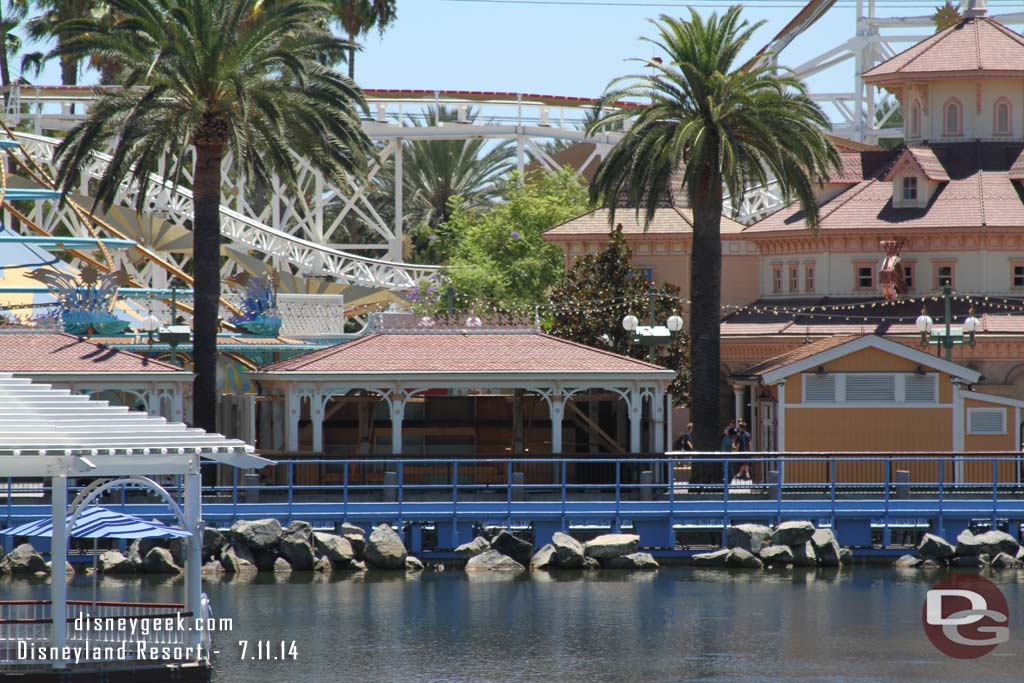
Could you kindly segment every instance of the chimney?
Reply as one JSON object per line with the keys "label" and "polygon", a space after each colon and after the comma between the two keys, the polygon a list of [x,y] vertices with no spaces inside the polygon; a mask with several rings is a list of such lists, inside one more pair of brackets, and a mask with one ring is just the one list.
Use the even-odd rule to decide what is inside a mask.
{"label": "chimney", "polygon": [[969,0],[964,15],[965,18],[979,18],[987,16],[986,0]]}

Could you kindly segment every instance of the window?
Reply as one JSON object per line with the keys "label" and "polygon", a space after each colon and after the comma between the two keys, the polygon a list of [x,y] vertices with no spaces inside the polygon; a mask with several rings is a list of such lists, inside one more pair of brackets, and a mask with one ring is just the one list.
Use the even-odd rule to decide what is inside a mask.
{"label": "window", "polygon": [[799,268],[796,264],[789,266],[789,292],[799,292]]}
{"label": "window", "polygon": [[804,380],[803,389],[803,402],[815,403],[826,402],[835,402],[836,398],[835,392],[836,380],[836,375],[832,374],[806,374],[802,376]]}
{"label": "window", "polygon": [[849,402],[895,402],[895,376],[891,375],[873,374],[866,373],[864,374],[850,374],[846,376],[845,389],[845,400]]}
{"label": "window", "polygon": [[904,177],[902,181],[902,199],[905,201],[910,201],[915,202],[918,196],[917,191],[917,177],[913,176],[908,177]]}
{"label": "window", "polygon": [[910,130],[910,137],[916,138],[920,137],[921,121],[921,109],[919,103],[915,101],[911,107]]}
{"label": "window", "polygon": [[772,265],[772,289],[773,293],[782,293],[783,289],[782,272],[782,265]]}
{"label": "window", "polygon": [[941,289],[947,285],[954,287],[954,267],[952,263],[934,263],[935,273],[935,289]]}
{"label": "window", "polygon": [[857,265],[855,271],[855,288],[858,290],[869,290],[874,289],[874,265]]}
{"label": "window", "polygon": [[914,265],[903,265],[904,280],[907,291],[913,290],[914,286]]}
{"label": "window", "polygon": [[815,286],[815,263],[809,263],[805,265],[805,292],[814,292]]}
{"label": "window", "polygon": [[944,108],[944,134],[947,136],[957,136],[962,135],[962,107],[959,101],[954,98],[947,102]]}
{"label": "window", "polygon": [[905,382],[905,402],[920,402],[933,403],[937,401],[937,392],[938,380],[937,376],[933,374],[927,375],[907,375],[904,380]]}
{"label": "window", "polygon": [[968,408],[968,433],[982,435],[997,435],[1006,433],[1006,410],[1002,408]]}
{"label": "window", "polygon": [[1013,264],[1012,269],[1012,288],[1024,288],[1024,265]]}
{"label": "window", "polygon": [[1009,135],[1012,133],[1011,126],[1011,106],[1009,101],[1004,97],[997,99],[995,106],[994,113],[993,131],[995,135]]}

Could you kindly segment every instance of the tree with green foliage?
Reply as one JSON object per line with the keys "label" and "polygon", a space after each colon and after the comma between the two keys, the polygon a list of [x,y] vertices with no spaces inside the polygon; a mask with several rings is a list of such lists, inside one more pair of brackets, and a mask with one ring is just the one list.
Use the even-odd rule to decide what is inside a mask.
{"label": "tree with green foliage", "polygon": [[341,184],[346,174],[363,174],[370,144],[360,124],[359,111],[365,107],[362,93],[350,80],[321,64],[345,53],[346,42],[325,30],[324,4],[313,0],[107,0],[116,20],[110,23],[93,17],[69,20],[55,27],[61,41],[54,55],[80,60],[98,52],[122,63],[124,90],[100,93],[86,118],[68,133],[56,151],[57,176],[65,193],[76,189],[81,170],[93,153],[110,151],[111,159],[95,188],[96,203],[109,208],[124,183],[137,185],[137,210],[145,210],[149,188],[162,179],[175,185],[183,183],[183,167],[192,157],[193,218],[191,222],[194,278],[193,351],[196,376],[193,417],[196,427],[215,429],[217,348],[221,258],[220,207],[223,159],[228,152],[248,177],[268,182],[273,174],[287,185],[296,186],[299,170],[297,152],[325,176]]}
{"label": "tree with green foliage", "polygon": [[[2,31],[2,49],[0,49],[0,84],[6,87],[12,84],[10,65],[11,59],[19,53],[23,46],[23,38],[14,31],[22,28],[22,24],[26,17],[29,5],[29,0],[8,0],[0,3],[0,31]],[[8,97],[5,93],[5,102]]]}
{"label": "tree with green foliage", "polygon": [[563,251],[558,245],[546,242],[542,236],[545,231],[588,210],[587,192],[571,168],[552,174],[542,172],[532,173],[523,184],[513,175],[496,203],[484,209],[472,208],[459,197],[452,200],[452,216],[442,227],[452,241],[449,267],[446,272],[461,301],[479,301],[496,302],[505,308],[532,306],[545,302],[551,288],[558,284],[563,274]]}
{"label": "tree with green foliage", "polygon": [[[720,414],[721,224],[724,186],[738,203],[746,184],[760,185],[775,177],[784,196],[798,200],[808,224],[815,227],[819,217],[813,189],[839,164],[838,154],[822,131],[830,127],[827,117],[806,92],[806,86],[790,72],[767,61],[761,65],[737,66],[737,59],[763,22],[751,25],[741,19],[739,6],[705,19],[692,9],[689,21],[662,15],[654,24],[659,37],[647,40],[666,55],[662,58],[640,59],[644,72],[612,80],[601,104],[610,111],[593,126],[629,122],[622,139],[602,162],[591,185],[591,197],[614,212],[624,197],[649,224],[658,205],[671,195],[671,186],[679,168],[694,222],[691,253],[690,314],[692,389],[691,411],[697,449],[715,452],[720,446]],[[615,106],[620,102],[632,102],[635,106]]]}
{"label": "tree with green foliage", "polygon": [[[623,328],[622,319],[627,315],[635,315],[646,325],[649,318],[651,286],[643,271],[631,265],[632,255],[619,224],[611,231],[608,244],[603,252],[581,257],[551,294],[552,317],[550,333],[556,336],[642,360],[648,360],[649,348],[632,342],[632,334]],[[676,405],[689,401],[690,385],[686,332],[675,335],[669,344],[655,348],[655,363],[679,372],[670,389]],[[657,324],[663,325],[669,316],[681,314],[680,288],[666,282],[654,292],[654,316]]]}
{"label": "tree with green foliage", "polygon": [[375,28],[382,34],[397,18],[397,0],[326,0],[334,19],[348,36],[348,77],[354,80],[354,68],[357,37],[368,33]]}
{"label": "tree with green foliage", "polygon": [[[62,39],[56,28],[66,22],[79,19],[99,18],[105,13],[100,0],[34,0],[34,4],[40,13],[32,17],[26,24],[28,37],[35,41],[46,41],[55,37],[59,44]],[[61,81],[62,85],[74,85],[78,83],[80,61],[83,57],[77,57],[69,54],[58,54],[56,51],[47,55],[37,52],[27,56],[25,65],[34,69],[37,74],[48,59],[56,55],[60,62]],[[97,58],[97,54],[84,57],[90,60]]]}

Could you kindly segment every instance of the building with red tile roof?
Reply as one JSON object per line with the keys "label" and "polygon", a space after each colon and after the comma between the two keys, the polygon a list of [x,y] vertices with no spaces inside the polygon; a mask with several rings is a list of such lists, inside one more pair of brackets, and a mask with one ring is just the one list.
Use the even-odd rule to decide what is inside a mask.
{"label": "building with red tile roof", "polygon": [[186,418],[185,397],[190,394],[194,374],[181,368],[145,355],[112,347],[62,332],[33,329],[0,329],[0,372],[7,372],[67,390],[74,394],[83,394],[180,422]]}

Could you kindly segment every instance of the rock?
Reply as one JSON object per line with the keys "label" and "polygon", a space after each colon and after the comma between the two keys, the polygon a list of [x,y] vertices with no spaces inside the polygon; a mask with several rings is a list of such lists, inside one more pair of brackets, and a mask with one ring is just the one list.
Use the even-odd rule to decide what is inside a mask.
{"label": "rock", "polygon": [[331,560],[328,557],[324,556],[319,558],[314,567],[314,572],[331,572],[333,568]]}
{"label": "rock", "polygon": [[388,524],[382,524],[373,530],[366,544],[365,553],[366,560],[373,568],[387,570],[397,570],[404,569],[407,552],[400,536]]}
{"label": "rock", "polygon": [[793,556],[793,562],[794,566],[803,567],[818,566],[818,561],[814,546],[810,541],[802,544],[797,544],[789,546]]}
{"label": "rock", "polygon": [[534,545],[515,536],[507,530],[503,529],[491,540],[491,549],[511,558],[522,566],[529,565]]}
{"label": "rock", "polygon": [[726,566],[740,568],[750,568],[759,569],[763,568],[763,561],[748,551],[742,548],[733,548],[726,560]]}
{"label": "rock", "polygon": [[755,524],[741,524],[727,527],[726,532],[726,547],[731,548],[741,548],[756,555],[761,549],[771,538],[773,533],[772,529],[766,526]]}
{"label": "rock", "polygon": [[990,554],[983,553],[977,556],[979,566],[985,566],[990,564]]}
{"label": "rock", "polygon": [[587,542],[584,547],[587,556],[600,560],[636,553],[639,545],[639,536],[631,534],[606,534],[597,537]]}
{"label": "rock", "polygon": [[773,545],[784,545],[793,546],[803,544],[811,541],[815,530],[814,525],[808,521],[790,521],[779,524],[773,533],[771,538]]}
{"label": "rock", "polygon": [[918,568],[924,561],[914,555],[906,554],[896,560],[893,566],[897,568]]}
{"label": "rock", "polygon": [[[75,571],[74,567],[69,562],[65,562],[65,575],[74,575]],[[45,563],[46,567],[46,572],[52,574],[52,562],[48,561]]]}
{"label": "rock", "polygon": [[934,560],[930,559],[926,559],[921,562],[920,567],[923,569],[938,569],[947,566],[945,561]]}
{"label": "rock", "polygon": [[273,571],[276,573],[289,573],[293,571],[293,567],[291,565],[288,560],[283,557],[278,557],[275,561],[273,567]]}
{"label": "rock", "polygon": [[948,562],[950,566],[963,567],[971,567],[975,568],[984,566],[984,563],[980,560],[979,556],[956,556],[949,559]]}
{"label": "rock", "polygon": [[996,555],[1002,551],[1014,557],[1020,550],[1020,544],[1012,535],[1001,531],[990,531],[975,535],[967,529],[957,537],[956,551],[957,555],[967,556],[983,554]]}
{"label": "rock", "polygon": [[362,561],[365,557],[365,552],[366,540],[364,535],[360,534],[342,534],[342,538],[348,541],[353,550],[354,558],[359,561]]}
{"label": "rock", "polygon": [[222,562],[215,560],[211,560],[202,565],[201,572],[204,575],[213,575],[220,574],[225,572]]}
{"label": "rock", "polygon": [[814,532],[811,540],[819,565],[831,567],[835,567],[840,565],[840,553],[841,549],[832,530],[830,529],[819,529]]}
{"label": "rock", "polygon": [[567,569],[574,569],[582,567],[585,554],[585,550],[584,545],[569,535],[562,532],[555,532],[552,537],[551,545],[554,547],[558,565]]}
{"label": "rock", "polygon": [[524,566],[510,557],[503,554],[496,550],[492,549],[470,559],[467,563],[465,569],[468,572],[483,571],[501,571],[520,572],[525,570]]}
{"label": "rock", "polygon": [[0,574],[29,574],[47,571],[46,561],[35,550],[32,545],[25,543],[16,547],[0,560]]}
{"label": "rock", "polygon": [[556,551],[555,547],[549,543],[540,548],[530,561],[530,569],[535,571],[553,569],[558,567]]}
{"label": "rock", "polygon": [[152,549],[158,547],[168,548],[169,546],[166,540],[160,539],[143,538],[133,540],[128,549],[127,558],[137,569],[141,569],[145,558]]}
{"label": "rock", "polygon": [[349,540],[334,534],[319,532],[313,532],[313,538],[315,549],[333,565],[345,565],[355,561],[355,553]]}
{"label": "rock", "polygon": [[405,568],[407,572],[420,572],[425,569],[424,564],[417,558],[413,556],[407,556],[405,560]]}
{"label": "rock", "polygon": [[840,565],[848,565],[852,563],[853,559],[853,553],[851,549],[847,547],[840,548]]}
{"label": "rock", "polygon": [[1016,561],[1024,563],[1024,546],[1022,546],[1018,552],[1016,556]]}
{"label": "rock", "polygon": [[1001,552],[995,556],[990,563],[990,566],[994,568],[1014,568],[1018,564],[1014,556],[1012,556],[1004,552]]}
{"label": "rock", "polygon": [[233,544],[222,552],[221,562],[226,572],[231,573],[237,573],[257,570],[256,561],[250,548],[243,544]]}
{"label": "rock", "polygon": [[763,563],[769,565],[793,565],[793,554],[788,546],[777,546],[773,545],[761,549],[760,556]]}
{"label": "rock", "polygon": [[348,535],[357,535],[365,537],[366,533],[363,528],[347,522],[343,522],[339,530],[339,535],[345,536]]}
{"label": "rock", "polygon": [[205,527],[203,533],[202,554],[204,562],[208,561],[219,556],[222,551],[227,544],[226,538],[218,529],[211,527]]}
{"label": "rock", "polygon": [[582,569],[587,570],[595,570],[601,568],[600,562],[594,558],[590,557],[584,557]]}
{"label": "rock", "polygon": [[367,567],[366,563],[362,561],[354,561],[349,564],[345,566],[339,567],[334,568],[346,571],[366,571]]}
{"label": "rock", "polygon": [[490,542],[481,536],[477,536],[472,541],[460,545],[454,549],[454,552],[460,556],[468,559],[483,553],[491,548]]}
{"label": "rock", "polygon": [[255,560],[256,567],[260,571],[266,571],[270,572],[274,571],[274,566],[278,556],[275,551],[269,550],[252,549],[252,553]]}
{"label": "rock", "polygon": [[956,554],[956,547],[941,537],[930,533],[925,533],[917,549],[918,556],[923,559],[948,559]]}
{"label": "rock", "polygon": [[236,540],[244,543],[253,549],[264,550],[270,550],[277,547],[283,530],[279,522],[273,518],[252,521],[246,520],[236,522],[229,530],[230,535]]}
{"label": "rock", "polygon": [[137,566],[130,562],[121,552],[114,550],[103,552],[98,558],[97,567],[99,571],[105,574],[118,574],[133,573]]}
{"label": "rock", "polygon": [[313,534],[312,527],[308,522],[300,521],[293,521],[281,535],[278,547],[278,553],[288,562],[291,570],[311,570],[315,562]]}
{"label": "rock", "polygon": [[182,573],[182,568],[175,563],[172,554],[169,549],[160,547],[153,547],[145,556],[142,563],[141,570],[147,573]]}
{"label": "rock", "polygon": [[610,569],[645,570],[657,570],[659,566],[658,562],[648,553],[639,552],[626,555],[610,558],[604,561],[603,567]]}
{"label": "rock", "polygon": [[731,551],[727,549],[723,549],[714,552],[698,554],[693,555],[691,559],[694,566],[709,567],[725,567]]}

